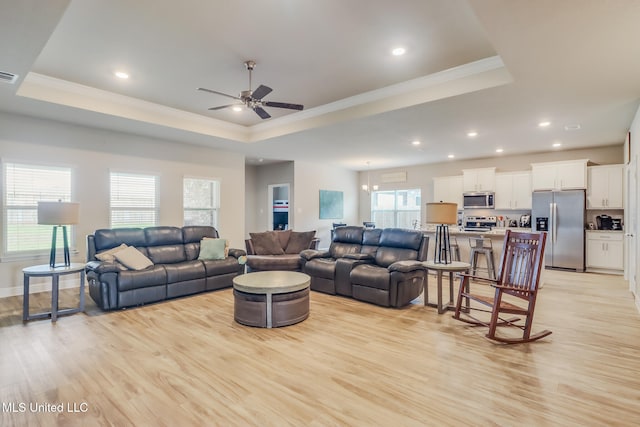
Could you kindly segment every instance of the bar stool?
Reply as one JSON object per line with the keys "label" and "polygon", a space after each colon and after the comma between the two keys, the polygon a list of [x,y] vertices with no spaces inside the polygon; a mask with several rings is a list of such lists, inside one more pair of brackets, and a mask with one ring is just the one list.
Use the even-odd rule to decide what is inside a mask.
{"label": "bar stool", "polygon": [[450,239],[451,259],[454,261],[460,261],[460,252],[458,243],[456,238],[454,237],[450,237]]}
{"label": "bar stool", "polygon": [[[471,248],[470,255],[470,263],[471,265],[470,270],[472,275],[476,275],[477,270],[482,270],[487,271],[489,278],[494,279],[496,278],[495,269],[495,259],[491,239],[485,238],[480,236],[469,238],[470,248]],[[486,268],[480,267],[478,263],[480,255],[484,256],[485,260]]]}

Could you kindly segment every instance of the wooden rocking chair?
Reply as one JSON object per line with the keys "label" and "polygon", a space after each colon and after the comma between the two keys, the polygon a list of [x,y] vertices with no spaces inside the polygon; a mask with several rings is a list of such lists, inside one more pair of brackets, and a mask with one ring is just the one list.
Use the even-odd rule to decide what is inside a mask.
{"label": "wooden rocking chair", "polygon": [[[530,342],[551,335],[551,331],[547,329],[531,336],[531,330],[543,259],[546,237],[546,233],[537,234],[514,232],[507,230],[504,240],[504,246],[500,262],[498,278],[494,280],[483,277],[478,277],[467,274],[461,274],[461,280],[454,318],[475,325],[488,326],[489,330],[485,337],[493,340],[509,344]],[[495,290],[494,297],[470,293],[470,280],[488,282]],[[523,330],[522,338],[512,338],[496,335],[497,326],[513,326]],[[471,316],[472,311],[491,313],[490,321],[483,321]],[[526,317],[524,325],[515,325],[522,317],[514,317],[506,319],[500,316],[504,313]],[[505,295],[509,299],[513,297],[524,300],[526,304],[517,305],[505,300]],[[472,307],[471,300],[480,303],[481,307]],[[463,299],[466,303],[463,307]]]}

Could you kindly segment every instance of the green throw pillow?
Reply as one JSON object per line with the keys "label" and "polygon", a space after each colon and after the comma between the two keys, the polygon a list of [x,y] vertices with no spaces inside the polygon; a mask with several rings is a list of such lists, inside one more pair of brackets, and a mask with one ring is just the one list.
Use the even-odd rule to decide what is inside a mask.
{"label": "green throw pillow", "polygon": [[225,255],[226,239],[209,238],[201,239],[200,246],[200,251],[198,259],[203,260],[218,260],[225,259]]}

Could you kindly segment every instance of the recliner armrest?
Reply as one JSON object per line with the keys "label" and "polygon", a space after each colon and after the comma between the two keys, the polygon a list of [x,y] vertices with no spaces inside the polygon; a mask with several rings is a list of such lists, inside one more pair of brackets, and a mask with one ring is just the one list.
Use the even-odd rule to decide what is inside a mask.
{"label": "recliner armrest", "polygon": [[229,256],[231,256],[237,258],[241,257],[242,256],[246,256],[247,254],[245,250],[234,248],[230,248],[228,252]]}
{"label": "recliner armrest", "polygon": [[91,261],[86,264],[85,269],[86,272],[94,272],[97,274],[101,274],[109,272],[119,272],[123,269],[114,262]]}
{"label": "recliner armrest", "polygon": [[304,259],[308,261],[317,258],[328,258],[330,257],[330,253],[328,250],[324,251],[309,249],[307,249],[300,252],[300,256]]}
{"label": "recliner armrest", "polygon": [[393,263],[394,264],[389,265],[388,270],[391,271],[403,272],[404,273],[419,270],[423,270],[425,269],[421,261],[409,260],[398,261]]}

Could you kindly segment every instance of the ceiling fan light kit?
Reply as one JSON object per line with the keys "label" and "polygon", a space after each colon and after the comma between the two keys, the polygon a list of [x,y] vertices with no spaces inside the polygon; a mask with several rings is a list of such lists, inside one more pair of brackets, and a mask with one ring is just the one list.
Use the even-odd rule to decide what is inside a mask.
{"label": "ceiling fan light kit", "polygon": [[304,106],[300,104],[265,101],[262,99],[272,91],[270,87],[263,85],[258,86],[255,91],[251,91],[252,85],[252,72],[256,65],[256,61],[250,60],[243,63],[249,72],[249,89],[240,92],[240,96],[235,96],[205,88],[200,87],[198,90],[207,92],[223,96],[234,99],[241,103],[237,103],[224,105],[209,108],[210,111],[215,111],[232,107],[243,105],[253,110],[257,115],[263,119],[267,119],[272,116],[262,107],[270,107],[294,110],[303,110]]}

